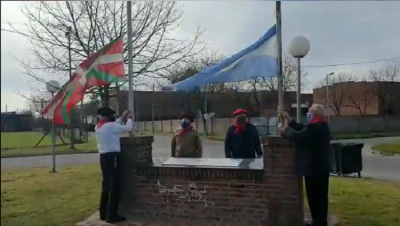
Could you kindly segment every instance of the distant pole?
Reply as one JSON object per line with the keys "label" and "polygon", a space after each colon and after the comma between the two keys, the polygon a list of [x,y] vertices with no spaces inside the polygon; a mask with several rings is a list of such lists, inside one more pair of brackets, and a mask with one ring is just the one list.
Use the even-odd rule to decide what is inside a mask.
{"label": "distant pole", "polygon": [[[127,27],[128,27],[127,31],[127,35],[128,65],[128,83],[129,87],[128,94],[128,103],[129,109],[133,115],[134,114],[135,114],[133,86],[133,67],[132,56],[133,58],[132,49],[132,8],[131,1],[127,1]],[[136,114],[135,117],[137,117]]]}
{"label": "distant pole", "polygon": [[330,107],[329,92],[329,76],[333,75],[335,73],[333,72],[332,72],[326,75],[326,105],[327,109],[326,111],[327,113],[328,124],[330,127],[330,116],[329,112],[327,112],[328,111]]}
{"label": "distant pole", "polygon": [[155,87],[153,83],[152,88],[152,130],[153,134],[155,130],[154,128],[155,112]]}
{"label": "distant pole", "polygon": [[[71,82],[72,78],[72,63],[71,46],[71,31],[72,29],[69,25],[67,33],[66,34],[68,41],[68,53],[69,59],[68,57],[69,65],[69,79]],[[74,142],[74,138],[75,138],[74,134],[75,130],[74,126],[76,117],[73,115],[71,124],[71,128],[70,149],[75,149]]]}
{"label": "distant pole", "polygon": [[6,103],[5,108],[5,112],[8,112],[8,107]]}
{"label": "distant pole", "polygon": [[281,9],[281,1],[276,1],[276,24],[277,34],[278,54],[278,104],[281,108],[281,110],[285,110],[284,107],[284,98],[283,88],[283,84],[282,57],[283,59],[282,52],[282,36]]}

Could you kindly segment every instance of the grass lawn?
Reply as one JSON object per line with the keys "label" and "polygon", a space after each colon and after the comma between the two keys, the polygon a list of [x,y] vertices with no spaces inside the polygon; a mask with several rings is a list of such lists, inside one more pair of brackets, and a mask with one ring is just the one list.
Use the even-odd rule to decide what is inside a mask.
{"label": "grass lawn", "polygon": [[[48,169],[8,170],[1,170],[1,226],[27,225],[32,226],[71,226],[97,210],[100,180],[99,166],[95,165],[85,165],[67,168],[60,168],[58,173],[50,174]],[[400,184],[364,179],[340,178],[332,178],[330,189],[330,209],[332,213],[339,217],[340,223],[345,226],[391,226],[400,225],[400,217],[398,213],[400,206]]]}
{"label": "grass lawn", "polygon": [[[39,145],[38,147],[34,147],[43,135],[42,133],[34,132],[17,132],[13,133],[1,133],[1,158],[8,157],[35,156],[42,155],[47,155],[51,154],[51,136],[46,136]],[[77,144],[75,145],[76,149],[70,149],[70,144],[63,144],[59,138],[56,139],[56,154],[65,154],[84,153],[97,152],[97,148],[96,143],[94,137],[89,137],[89,143]],[[69,142],[67,139],[65,142]]]}
{"label": "grass lawn", "polygon": [[94,212],[99,201],[99,193],[100,175],[98,166],[80,166],[71,168],[60,168],[58,173],[49,173],[49,169],[41,168],[36,169],[1,171],[1,226],[21,226],[25,225],[34,226],[72,226],[89,215]]}
{"label": "grass lawn", "polygon": [[384,155],[393,155],[400,154],[400,143],[386,143],[382,144],[374,145],[372,149],[374,153],[378,153]]}

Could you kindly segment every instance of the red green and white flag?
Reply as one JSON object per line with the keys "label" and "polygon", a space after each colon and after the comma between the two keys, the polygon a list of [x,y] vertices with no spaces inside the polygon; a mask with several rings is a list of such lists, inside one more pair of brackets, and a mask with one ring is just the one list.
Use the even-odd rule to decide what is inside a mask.
{"label": "red green and white flag", "polygon": [[123,53],[123,37],[116,39],[82,62],[76,69],[71,80],[65,84],[64,84],[51,101],[43,110],[43,114],[54,120],[58,124],[71,124],[71,112],[74,106],[82,100],[87,89],[96,86],[108,85],[112,83],[120,82],[125,80],[124,62]]}

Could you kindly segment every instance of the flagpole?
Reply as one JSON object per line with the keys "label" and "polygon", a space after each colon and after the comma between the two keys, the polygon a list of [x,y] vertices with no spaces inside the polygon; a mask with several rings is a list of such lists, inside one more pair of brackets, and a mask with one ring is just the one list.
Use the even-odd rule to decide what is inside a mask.
{"label": "flagpole", "polygon": [[132,8],[131,1],[127,1],[127,25],[128,27],[127,32],[128,62],[128,83],[129,87],[128,96],[128,103],[129,109],[133,115],[134,113],[134,103],[133,82],[133,68],[132,55],[133,57],[132,50]]}
{"label": "flagpole", "polygon": [[278,50],[278,104],[281,108],[281,110],[284,110],[284,105],[283,107],[284,102],[283,93],[283,85],[282,58],[282,32],[281,13],[281,1],[276,1],[276,21]]}
{"label": "flagpole", "polygon": [[[73,27],[69,26],[66,35],[68,39],[68,50],[69,74],[69,81],[73,80],[72,79],[73,74],[72,73],[72,63],[71,46],[71,34],[72,28]],[[70,149],[75,149],[74,143],[75,135],[75,125],[74,127],[76,117],[73,114],[71,125],[70,142]]]}

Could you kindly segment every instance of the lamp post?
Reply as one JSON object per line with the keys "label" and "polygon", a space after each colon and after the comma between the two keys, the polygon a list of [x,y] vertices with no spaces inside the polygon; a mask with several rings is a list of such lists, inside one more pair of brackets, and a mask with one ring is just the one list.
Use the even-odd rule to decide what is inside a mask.
{"label": "lamp post", "polygon": [[[333,75],[335,73],[333,72],[332,72],[326,75],[326,106],[328,110],[330,105],[329,100],[329,76]],[[327,114],[328,122],[329,127],[330,125],[330,116],[331,115]]]}
{"label": "lamp post", "polygon": [[296,116],[297,123],[301,121],[301,91],[301,58],[305,57],[308,53],[310,49],[310,43],[308,39],[306,37],[302,36],[298,36],[294,38],[293,38],[290,44],[288,49],[290,54],[295,58],[297,59],[297,93],[296,98],[297,106]]}
{"label": "lamp post", "polygon": [[[52,171],[50,172],[54,173],[56,172],[56,168],[55,153],[56,138],[55,125],[53,118],[52,121],[52,134],[51,132],[52,140]],[[51,93],[53,100],[54,95],[60,88],[60,86],[58,82],[54,80],[50,80],[50,81],[46,83],[46,87],[47,91]]]}

